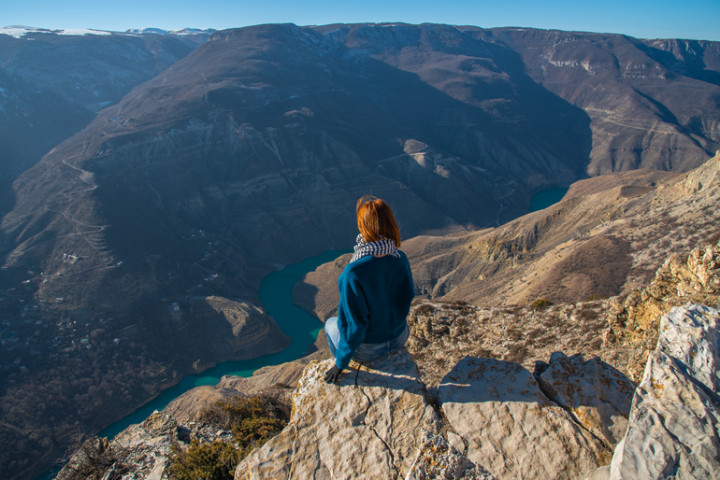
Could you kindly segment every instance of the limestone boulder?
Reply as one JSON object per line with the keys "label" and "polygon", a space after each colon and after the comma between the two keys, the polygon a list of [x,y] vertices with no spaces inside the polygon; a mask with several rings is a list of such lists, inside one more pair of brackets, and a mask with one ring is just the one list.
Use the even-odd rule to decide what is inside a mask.
{"label": "limestone boulder", "polygon": [[613,447],[624,437],[627,429],[627,420],[636,385],[622,373],[596,356],[585,362],[582,355],[578,354],[569,357],[560,352],[556,352],[551,357],[548,367],[536,377],[544,393],[573,416],[582,426],[607,444]]}
{"label": "limestone boulder", "polygon": [[236,468],[235,480],[313,478],[317,479],[396,478],[406,476],[425,441],[426,436],[440,433],[439,418],[425,397],[424,385],[419,381],[417,367],[408,352],[403,350],[381,362],[375,362],[370,369],[363,367],[354,386],[355,371],[346,371],[338,385],[326,384],[323,379],[324,373],[334,364],[332,359],[311,363],[306,369],[293,396],[291,421],[281,433],[253,452]]}
{"label": "limestone boulder", "polygon": [[467,458],[485,468],[497,479],[570,479],[585,478],[601,466],[609,463],[611,452],[603,443],[574,421],[571,415],[544,395],[532,374],[517,363],[474,357],[465,357],[443,379],[438,388],[439,401],[450,428],[462,436],[468,445]]}
{"label": "limestone boulder", "polygon": [[720,311],[707,307],[689,304],[672,309],[660,322],[660,332],[657,348],[650,356],[641,382],[633,399],[627,435],[615,450],[608,478],[614,480],[635,478],[652,479],[700,479],[717,478],[720,471],[720,386],[719,378]]}

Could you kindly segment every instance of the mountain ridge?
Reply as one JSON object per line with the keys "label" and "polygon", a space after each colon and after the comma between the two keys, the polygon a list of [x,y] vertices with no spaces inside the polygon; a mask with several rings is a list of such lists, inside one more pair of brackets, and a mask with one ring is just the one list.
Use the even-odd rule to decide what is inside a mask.
{"label": "mountain ridge", "polygon": [[55,31],[23,28],[0,29],[0,147],[4,156],[0,163],[1,211],[12,209],[13,199],[9,198],[12,182],[56,145],[86,126],[100,110],[118,101],[135,86],[151,78],[188,53],[207,38],[208,34],[198,33],[182,36],[136,35],[118,35],[114,34],[85,36],[76,31],[69,31],[62,35]]}

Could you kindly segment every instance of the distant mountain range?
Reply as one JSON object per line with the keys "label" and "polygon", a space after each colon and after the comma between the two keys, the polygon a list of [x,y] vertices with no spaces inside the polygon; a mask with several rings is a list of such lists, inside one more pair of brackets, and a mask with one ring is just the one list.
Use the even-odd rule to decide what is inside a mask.
{"label": "distant mountain range", "polygon": [[215,32],[215,29],[203,29],[187,28],[175,30],[167,30],[156,28],[129,29],[123,32],[93,29],[50,29],[16,25],[0,27],[0,35],[7,35],[17,38],[21,38],[27,36],[33,37],[37,34],[69,36],[102,35],[112,35],[116,36],[123,35],[143,35],[147,34],[170,35],[191,35],[208,36]]}
{"label": "distant mountain range", "polygon": [[[1,331],[14,348],[3,357],[4,404],[26,391],[47,392],[49,379],[80,359],[99,377],[123,376],[123,383],[105,382],[102,397],[93,383],[79,380],[51,391],[56,397],[80,399],[73,403],[36,405],[1,421],[51,437],[10,453],[15,467],[1,465],[3,471],[26,472],[38,453],[66,443],[72,432],[93,430],[137,406],[186,371],[238,353],[230,347],[216,353],[203,344],[226,326],[201,303],[207,297],[257,302],[258,283],[271,269],[326,250],[350,247],[355,235],[354,200],[368,192],[386,198],[396,211],[404,237],[496,226],[527,212],[530,195],[551,186],[564,186],[588,176],[645,168],[684,173],[711,158],[720,140],[720,43],[682,40],[640,40],[625,36],[510,28],[486,29],[440,25],[366,24],[310,27],[267,25],[216,32],[137,32],[85,35],[38,31],[0,35],[0,170],[6,190],[0,236],[2,312],[10,321]],[[115,339],[127,346],[111,356],[97,345],[114,345]],[[9,450],[16,441],[9,434],[1,440]],[[423,290],[431,291],[434,278],[424,278]],[[141,358],[141,368],[124,362]],[[211,317],[214,327],[201,329]]]}

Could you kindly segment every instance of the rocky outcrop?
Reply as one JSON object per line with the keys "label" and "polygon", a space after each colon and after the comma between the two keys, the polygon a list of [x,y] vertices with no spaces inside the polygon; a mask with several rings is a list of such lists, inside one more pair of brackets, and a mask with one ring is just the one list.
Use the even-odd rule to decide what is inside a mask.
{"label": "rocky outcrop", "polygon": [[258,479],[329,478],[398,478],[408,474],[420,450],[427,449],[424,433],[435,435],[441,432],[440,419],[425,398],[424,385],[418,380],[417,367],[406,350],[381,362],[377,362],[369,369],[363,368],[358,376],[358,388],[353,387],[355,371],[346,372],[338,385],[329,385],[323,381],[323,375],[334,361],[330,360],[311,364],[306,370],[294,394],[291,420],[283,432],[247,457],[238,467],[235,474],[235,480]]}
{"label": "rocky outcrop", "polygon": [[[629,421],[625,418],[635,386],[620,372],[596,358],[585,361],[580,355],[552,354],[548,363],[538,362],[533,373],[517,363],[469,356],[459,361],[434,389],[426,390],[414,361],[406,350],[361,369],[356,379],[356,371],[346,371],[338,385],[328,385],[321,379],[334,360],[312,361],[306,368],[293,395],[292,419],[281,433],[245,458],[236,469],[235,479],[346,478],[376,478],[492,480],[549,478],[602,480],[628,478],[710,478],[720,467],[719,417],[720,311],[707,307],[690,305],[675,309],[663,318],[658,348],[648,362],[643,380],[634,395]],[[232,434],[186,419],[181,423],[166,411],[126,430],[112,441],[92,439],[77,455],[59,478],[69,480],[84,469],[87,457],[104,466],[101,474],[123,474],[125,479],[162,479],[173,445],[186,444],[190,439],[231,441]],[[274,371],[285,367],[269,368],[263,375],[278,378]],[[624,434],[612,457],[612,448]]]}
{"label": "rocky outcrop", "polygon": [[668,312],[674,307],[690,302],[714,306],[720,305],[720,241],[715,244],[710,244],[692,250],[687,256],[672,254],[658,271],[650,285],[643,289],[634,291],[624,300],[617,299],[612,306],[614,312],[607,331],[605,341],[608,345],[619,344],[631,347],[634,352],[629,362],[628,371],[632,377],[638,379],[642,377],[649,354],[655,349],[660,331],[659,325],[662,315]]}
{"label": "rocky outcrop", "polygon": [[221,332],[213,343],[213,347],[216,351],[216,355],[224,350],[228,351],[222,356],[240,360],[252,358],[280,351],[287,347],[290,342],[290,338],[286,336],[273,319],[260,308],[247,301],[238,301],[216,296],[195,299],[193,303],[198,306],[194,316],[195,321],[209,326],[214,323],[220,326],[215,328]]}
{"label": "rocky outcrop", "polygon": [[438,398],[449,425],[468,442],[468,458],[484,466],[497,479],[532,479],[543,478],[566,479],[582,478],[609,461],[610,452],[606,445],[578,424],[566,410],[549,400],[542,392],[532,374],[516,363],[469,357],[457,364],[438,386]]}
{"label": "rocky outcrop", "polygon": [[585,478],[600,466],[610,464],[612,448],[621,434],[634,385],[618,371],[596,358],[585,361],[578,355],[570,357],[557,353],[534,375],[517,363],[471,357],[462,360],[447,374],[438,387],[427,392],[411,357],[404,351],[359,373],[357,388],[353,386],[355,371],[347,372],[339,386],[325,384],[321,376],[332,364],[331,360],[311,363],[306,369],[293,396],[292,420],[283,432],[238,465],[235,480],[254,478],[358,478],[397,478],[420,479],[441,478],[494,479],[513,478]]}
{"label": "rocky outcrop", "polygon": [[[408,321],[412,330],[406,350],[360,371],[356,388],[354,371],[347,371],[339,385],[327,385],[321,378],[332,362],[321,337],[313,355],[291,364],[265,368],[249,379],[227,377],[216,387],[201,387],[182,396],[163,412],[121,434],[115,441],[97,443],[96,452],[113,452],[115,469],[133,463],[143,467],[135,478],[152,478],[167,465],[167,450],[172,443],[188,442],[189,435],[210,440],[223,432],[204,433],[208,427],[194,421],[207,406],[230,395],[260,393],[292,401],[292,421],[279,435],[249,455],[237,468],[235,479],[312,477],[353,478],[364,475],[376,478],[428,479],[432,478],[493,479],[565,478],[601,480],[627,478],[706,478],[719,466],[718,417],[720,381],[720,314],[712,308],[693,305],[675,309],[661,320],[649,321],[633,342],[630,326],[637,330],[640,310],[649,319],[650,308],[637,309],[644,296],[659,301],[657,312],[689,297],[714,301],[718,277],[717,256],[720,245],[708,245],[668,261],[651,285],[629,297],[550,306],[539,304],[529,308],[483,308],[471,305],[421,302],[413,307]],[[639,388],[626,376],[652,328],[661,332]],[[640,298],[620,329],[618,310]],[[230,304],[218,298],[206,300],[216,312],[223,312]],[[120,439],[128,448],[120,453],[114,446]]]}
{"label": "rocky outcrop", "polygon": [[[358,388],[352,387],[354,371],[346,374],[340,386],[324,384],[321,376],[333,361],[313,362],[305,371],[293,399],[293,419],[285,430],[238,466],[235,479],[312,477],[319,478],[434,478],[531,479],[542,478],[602,480],[628,478],[711,478],[720,467],[720,444],[718,432],[720,341],[720,312],[708,307],[692,305],[675,309],[663,318],[658,348],[648,362],[644,379],[638,388],[620,372],[596,358],[586,361],[579,355],[553,354],[548,363],[539,362],[533,374],[518,363],[466,356],[441,380],[437,389],[426,393],[411,358],[404,352],[359,374]],[[426,401],[437,391],[438,417]]]}
{"label": "rocky outcrop", "polygon": [[126,480],[160,480],[168,477],[165,472],[171,458],[179,445],[188,445],[192,439],[204,444],[216,441],[229,442],[233,436],[232,432],[214,427],[207,423],[191,421],[179,422],[170,415],[155,412],[142,423],[130,426],[111,440],[96,437],[85,441],[63,469],[58,474],[55,480],[85,480],[91,478],[122,478]]}
{"label": "rocky outcrop", "polygon": [[557,352],[567,352],[572,355],[580,354],[582,358],[591,359],[596,358],[625,374],[627,359],[626,347],[608,348],[603,342],[603,336],[607,328],[609,317],[607,299],[570,305],[566,304],[546,306],[542,308],[485,308],[469,305],[422,302],[411,310],[408,322],[411,326],[411,335],[406,345],[418,364],[422,379],[431,390],[436,388],[451,366],[468,356],[489,358],[518,363],[528,370],[533,371],[537,361],[547,362],[552,357],[557,357]]}
{"label": "rocky outcrop", "polygon": [[662,318],[657,348],[650,357],[632,403],[627,434],[616,449],[607,478],[614,480],[635,478],[652,479],[698,479],[715,478],[720,470],[720,373],[720,312],[712,308],[691,304],[674,308]]}

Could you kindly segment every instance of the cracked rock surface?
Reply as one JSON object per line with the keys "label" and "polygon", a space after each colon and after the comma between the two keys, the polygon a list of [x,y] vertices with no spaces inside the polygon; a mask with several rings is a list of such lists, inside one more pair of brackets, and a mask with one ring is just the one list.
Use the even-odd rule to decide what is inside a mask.
{"label": "cracked rock surface", "polygon": [[518,363],[466,356],[443,379],[438,388],[438,395],[442,410],[450,426],[468,442],[467,458],[485,467],[496,479],[570,479],[585,478],[599,467],[609,462],[611,452],[600,440],[578,424],[566,410],[549,400],[543,393],[533,375]]}
{"label": "cracked rock surface", "polygon": [[270,478],[274,479],[309,478],[321,479],[386,478],[402,478],[407,475],[418,452],[424,445],[425,434],[431,435],[440,433],[439,418],[425,397],[424,385],[418,380],[417,366],[405,349],[385,360],[373,363],[372,368],[363,367],[358,377],[358,389],[354,385],[355,371],[346,371],[337,385],[326,384],[322,376],[334,364],[332,359],[309,364],[293,397],[293,409],[290,422],[283,432],[247,457],[238,467],[235,473],[235,480]]}
{"label": "cracked rock surface", "polygon": [[439,435],[429,436],[418,452],[417,456],[404,480],[431,480],[442,479],[465,480],[495,480],[493,476],[481,466],[476,464],[447,442],[443,436]]}
{"label": "cracked rock surface", "polygon": [[567,411],[586,429],[607,445],[614,447],[624,435],[627,429],[627,419],[636,385],[622,373],[596,356],[584,362],[583,355],[577,354],[569,357],[561,352],[556,352],[551,355],[549,366],[536,377],[542,390],[548,397]]}

